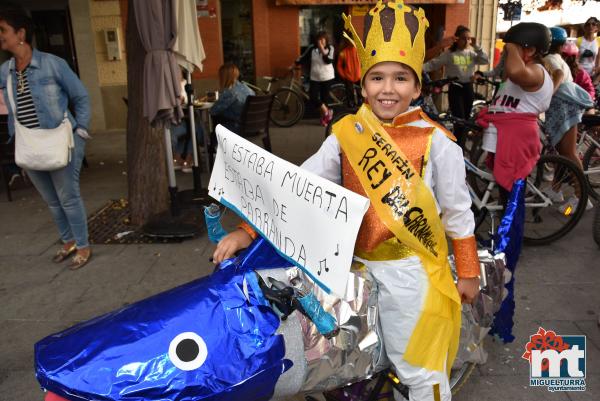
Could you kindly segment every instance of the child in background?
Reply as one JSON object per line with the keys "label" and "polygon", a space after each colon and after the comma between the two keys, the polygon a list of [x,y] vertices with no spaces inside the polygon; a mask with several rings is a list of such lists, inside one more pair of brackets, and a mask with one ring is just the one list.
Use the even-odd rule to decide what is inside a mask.
{"label": "child in background", "polygon": [[309,90],[310,100],[314,107],[318,108],[321,116],[320,124],[326,127],[333,118],[333,110],[327,107],[329,100],[329,89],[335,77],[335,72],[333,63],[334,59],[334,47],[329,42],[328,34],[324,31],[320,31],[315,35],[314,44],[310,45],[300,57],[294,62],[297,66],[301,65],[307,67],[310,77],[310,86]]}
{"label": "child in background", "polygon": [[342,47],[338,54],[337,66],[337,71],[341,78],[343,79],[346,90],[347,100],[347,107],[354,108],[358,103],[357,95],[355,92],[354,85],[360,81],[361,72],[360,67],[360,63],[356,49],[346,37],[342,37]]}
{"label": "child in background", "polygon": [[[439,69],[445,67],[445,76],[458,78],[457,82],[450,85],[448,91],[448,98],[450,110],[453,116],[461,118],[469,118],[474,98],[473,86],[471,82],[476,66],[488,64],[489,60],[488,56],[483,50],[475,41],[467,27],[460,25],[455,32],[455,40],[451,47],[439,56],[425,63],[423,70],[428,73]],[[456,129],[454,133],[458,139],[458,143],[462,146],[464,142],[463,133],[463,129]]]}
{"label": "child in background", "polygon": [[590,76],[585,69],[581,67],[578,61],[579,51],[578,47],[573,42],[567,42],[561,51],[561,55],[569,67],[575,83],[582,87],[589,94],[591,99],[595,99],[595,89]]}
{"label": "child in background", "polygon": [[550,76],[542,64],[542,57],[550,44],[550,32],[544,25],[537,23],[520,23],[509,29],[504,38],[506,44],[504,48],[505,56],[504,69],[505,81],[492,101],[486,114],[481,115],[478,121],[485,129],[483,137],[482,148],[491,153],[496,153],[493,165],[494,175],[500,187],[500,193],[503,203],[505,203],[514,181],[519,178],[526,178],[539,158],[541,151],[537,121],[539,115],[548,109],[553,90],[553,84]]}
{"label": "child in background", "polygon": [[[355,261],[368,268],[379,286],[379,309],[386,352],[402,382],[409,387],[410,401],[451,400],[448,374],[455,358],[459,339],[461,302],[472,302],[479,290],[479,268],[470,198],[466,184],[462,151],[451,134],[428,118],[419,108],[411,109],[409,104],[420,95],[421,76],[425,51],[424,33],[429,25],[423,10],[404,5],[402,1],[379,2],[365,17],[366,37],[364,45],[353,28],[349,17],[344,16],[346,29],[350,31],[361,62],[362,95],[366,100],[356,114],[346,116],[333,126],[332,132],[315,155],[309,158],[302,167],[371,199],[371,205],[363,220],[355,246]],[[216,263],[232,256],[238,250],[248,246],[257,233],[248,225],[243,223],[219,243],[212,257]],[[454,284],[448,264],[446,234],[452,239],[459,283]],[[414,229],[417,225],[426,238],[416,235]]]}

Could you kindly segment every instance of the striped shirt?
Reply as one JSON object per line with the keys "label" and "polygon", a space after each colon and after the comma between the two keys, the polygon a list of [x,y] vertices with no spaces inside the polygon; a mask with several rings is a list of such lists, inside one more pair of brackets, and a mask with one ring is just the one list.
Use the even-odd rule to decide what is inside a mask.
{"label": "striped shirt", "polygon": [[31,129],[40,128],[40,124],[36,112],[32,96],[27,77],[27,67],[23,71],[16,71],[17,77],[17,118],[20,124]]}

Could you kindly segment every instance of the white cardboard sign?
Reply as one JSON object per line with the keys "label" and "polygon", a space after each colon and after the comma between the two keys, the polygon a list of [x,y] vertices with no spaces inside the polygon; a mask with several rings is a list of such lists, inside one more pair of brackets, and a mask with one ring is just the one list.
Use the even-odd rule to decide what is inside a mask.
{"label": "white cardboard sign", "polygon": [[369,204],[368,199],[277,157],[219,125],[216,129],[218,144],[217,154],[209,185],[209,195],[233,210],[248,222],[288,260],[301,268],[326,291],[343,296],[352,259],[357,233]]}

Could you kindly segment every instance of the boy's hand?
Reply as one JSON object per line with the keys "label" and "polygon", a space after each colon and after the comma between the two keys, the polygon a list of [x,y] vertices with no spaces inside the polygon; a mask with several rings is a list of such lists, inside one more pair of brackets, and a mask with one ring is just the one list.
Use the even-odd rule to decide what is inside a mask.
{"label": "boy's hand", "polygon": [[242,229],[238,229],[226,235],[218,244],[213,254],[213,263],[217,264],[226,259],[233,257],[237,251],[248,247],[252,243],[252,239],[248,233]]}
{"label": "boy's hand", "polygon": [[463,303],[467,303],[471,304],[479,292],[479,288],[480,280],[477,276],[473,278],[459,278],[457,284],[457,289]]}

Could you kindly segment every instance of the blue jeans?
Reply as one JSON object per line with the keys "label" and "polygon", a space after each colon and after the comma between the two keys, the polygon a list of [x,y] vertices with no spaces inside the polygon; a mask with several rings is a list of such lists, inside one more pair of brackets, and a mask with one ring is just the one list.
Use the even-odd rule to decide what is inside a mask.
{"label": "blue jeans", "polygon": [[74,133],[75,148],[72,152],[71,160],[67,166],[59,170],[49,171],[26,170],[31,181],[47,204],[60,233],[61,240],[65,243],[75,240],[78,249],[89,247],[88,236],[87,217],[83,201],[80,195],[80,187],[79,183],[80,171],[85,151],[85,139]]}
{"label": "blue jeans", "polygon": [[[184,153],[184,149],[188,155],[192,154],[192,142],[191,137],[186,150],[185,148],[185,142],[188,131],[187,121],[184,118],[180,124],[171,126],[171,140],[172,148],[174,153],[180,156]],[[196,121],[195,129],[196,133],[196,140],[198,145],[202,147],[204,140],[203,136],[204,132],[201,122]]]}

